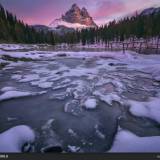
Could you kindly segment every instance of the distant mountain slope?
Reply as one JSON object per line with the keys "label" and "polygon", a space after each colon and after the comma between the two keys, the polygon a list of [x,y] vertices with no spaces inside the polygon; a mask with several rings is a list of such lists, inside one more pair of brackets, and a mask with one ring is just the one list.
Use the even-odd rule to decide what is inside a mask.
{"label": "distant mountain slope", "polygon": [[153,8],[148,8],[143,10],[140,15],[142,16],[146,16],[147,15],[160,13],[160,7],[156,8],[151,7]]}
{"label": "distant mountain slope", "polygon": [[50,28],[48,26],[42,25],[33,25],[30,27],[32,27],[37,31],[48,31]]}

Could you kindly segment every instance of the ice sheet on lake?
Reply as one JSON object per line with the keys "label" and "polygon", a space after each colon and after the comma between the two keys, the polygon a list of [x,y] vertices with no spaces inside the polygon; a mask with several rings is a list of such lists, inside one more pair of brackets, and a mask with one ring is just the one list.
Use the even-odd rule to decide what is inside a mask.
{"label": "ice sheet on lake", "polygon": [[[66,51],[65,54],[68,57],[74,57],[78,58],[87,57],[98,57],[102,56],[106,58],[125,59],[135,59],[133,58],[137,55],[135,54],[137,53],[129,51],[124,54],[122,51],[112,52],[107,51],[103,52],[86,52],[82,51],[78,52],[72,52]],[[36,60],[41,59],[48,59],[56,57],[65,53],[61,51],[54,52],[56,51],[45,51],[45,54],[44,51],[38,51],[34,50],[36,51],[19,52],[17,51],[13,52],[5,51],[0,51],[0,55],[7,55],[16,58],[28,58]]]}
{"label": "ice sheet on lake", "polygon": [[[18,69],[23,72],[12,72],[10,78],[17,82],[23,82],[22,84],[18,83],[18,85],[33,87],[35,89],[45,88],[49,90],[48,93],[47,99],[57,100],[64,101],[69,97],[68,100],[64,106],[64,113],[76,116],[80,116],[85,112],[83,107],[90,109],[95,109],[100,101],[104,101],[111,106],[113,101],[117,101],[123,105],[127,100],[127,105],[130,105],[129,109],[132,114],[139,117],[147,117],[160,122],[160,113],[159,106],[160,102],[158,98],[151,98],[151,95],[155,96],[153,92],[157,92],[159,87],[160,63],[160,55],[140,55],[136,53],[128,51],[124,54],[123,52],[63,52],[41,51],[16,52],[0,51],[0,57],[3,55],[8,55],[17,58],[30,58],[37,61],[29,62],[9,62],[10,64],[4,68],[4,72],[10,73],[9,69],[14,70]],[[151,151],[150,148],[144,147],[147,144],[153,147],[154,152],[160,149],[155,147],[159,146],[159,141],[155,141],[160,137],[152,137],[146,138],[138,137],[127,131],[122,131],[117,134],[115,142],[111,151],[145,151]],[[42,94],[42,92],[23,91],[17,91],[15,86],[15,89],[11,88],[2,88],[0,98],[1,101],[13,98],[32,96]],[[53,140],[56,136],[51,124],[53,120],[49,120],[42,128],[44,142],[44,146],[49,146],[50,143],[55,144]],[[132,101],[127,96],[132,95],[132,98],[136,98],[142,93],[146,93],[148,101],[144,102]],[[97,137],[103,140],[107,137],[99,126],[95,126],[94,130]],[[75,63],[72,58],[78,59],[78,62],[75,67],[65,64],[70,58],[72,63]],[[67,147],[71,151],[77,151],[76,146],[72,145]],[[76,132],[70,129],[68,132],[71,136],[76,136]],[[60,57],[62,54],[66,56],[65,58]],[[153,141],[158,146],[153,146]],[[122,93],[126,91],[126,95]]]}

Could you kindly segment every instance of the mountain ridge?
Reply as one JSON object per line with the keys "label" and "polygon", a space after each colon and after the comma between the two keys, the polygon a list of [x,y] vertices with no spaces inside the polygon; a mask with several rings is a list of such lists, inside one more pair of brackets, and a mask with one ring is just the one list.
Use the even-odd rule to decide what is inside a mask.
{"label": "mountain ridge", "polygon": [[160,12],[160,7],[149,7],[151,8],[147,8],[143,10],[140,14],[142,16],[146,16],[151,14],[155,14],[159,12]]}

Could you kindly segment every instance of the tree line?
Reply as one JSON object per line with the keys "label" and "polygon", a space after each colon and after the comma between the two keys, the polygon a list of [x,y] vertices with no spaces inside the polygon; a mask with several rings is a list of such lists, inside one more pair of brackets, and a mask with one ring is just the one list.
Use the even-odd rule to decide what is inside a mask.
{"label": "tree line", "polygon": [[136,14],[136,15],[129,18],[129,17],[124,18],[118,21],[115,21],[115,20],[103,26],[96,28],[89,29],[85,29],[80,32],[77,37],[80,37],[80,41],[81,41],[83,45],[88,44],[92,44],[101,42],[106,43],[107,43],[110,41],[117,41],[117,42],[126,40],[127,39],[131,39],[134,41],[135,37],[137,39],[144,38],[142,39],[146,39],[154,37],[160,37],[160,12],[156,13],[155,13],[147,15],[140,15]]}
{"label": "tree line", "polygon": [[23,21],[17,20],[16,16],[15,16],[7,11],[1,6],[0,7],[0,42],[5,42],[28,43],[44,43],[53,44],[53,45],[57,43],[66,43],[70,44],[81,43],[84,45],[89,44],[99,43],[99,42],[103,43],[107,43],[110,41],[123,41],[127,39],[144,38],[145,39],[153,37],[160,36],[160,12],[147,15],[140,15],[136,14],[135,16],[129,17],[124,18],[118,21],[113,21],[108,24],[105,25],[100,27],[87,29],[83,29],[80,31],[68,32],[62,35],[56,33],[52,31],[36,31],[34,28],[23,23]]}
{"label": "tree line", "polygon": [[55,35],[52,33],[54,32],[43,32],[45,31],[38,32],[32,27],[28,25],[23,23],[23,21],[18,20],[13,14],[7,11],[0,5],[0,42],[8,42],[13,43],[11,42],[22,43],[44,43],[55,44]]}

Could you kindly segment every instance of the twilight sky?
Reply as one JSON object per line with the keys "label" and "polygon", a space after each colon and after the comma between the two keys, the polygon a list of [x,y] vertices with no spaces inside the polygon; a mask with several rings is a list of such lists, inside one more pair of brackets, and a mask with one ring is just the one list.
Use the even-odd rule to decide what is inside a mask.
{"label": "twilight sky", "polygon": [[136,10],[140,10],[149,7],[156,7],[160,6],[160,0],[0,0],[0,3],[8,10],[13,13],[17,15],[18,18],[29,24],[42,24],[47,25],[57,18],[60,18],[62,14],[63,14],[70,8],[73,3],[77,3],[80,7],[85,7],[93,18],[97,24],[103,24],[111,20],[116,19],[120,17],[122,17],[130,13],[134,13]]}

